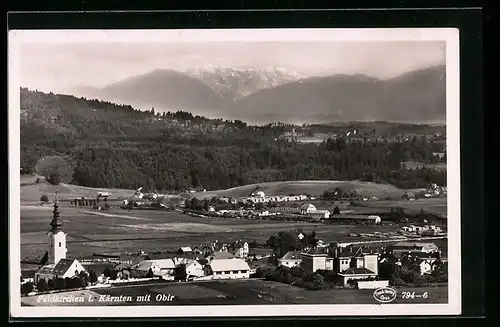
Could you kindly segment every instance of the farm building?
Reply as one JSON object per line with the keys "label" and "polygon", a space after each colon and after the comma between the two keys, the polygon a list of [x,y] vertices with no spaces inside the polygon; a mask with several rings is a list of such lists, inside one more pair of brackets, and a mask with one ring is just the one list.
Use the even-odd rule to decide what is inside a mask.
{"label": "farm building", "polygon": [[302,257],[300,251],[288,251],[282,258],[278,260],[278,265],[283,266],[290,268],[292,268],[300,265],[302,261]]}
{"label": "farm building", "polygon": [[344,287],[348,285],[349,281],[354,280],[363,280],[369,278],[376,278],[378,275],[372,271],[364,267],[360,268],[351,267],[343,272],[338,274],[343,278]]}
{"label": "farm building", "polygon": [[326,219],[330,218],[330,214],[331,214],[329,210],[315,210],[317,211],[310,212],[306,214],[308,216],[317,219]]}
{"label": "farm building", "polygon": [[261,191],[259,191],[252,193],[252,195],[250,196],[255,197],[261,197],[261,198],[265,197],[265,193]]}
{"label": "farm building", "polygon": [[250,267],[243,259],[216,259],[212,260],[209,264],[205,266],[205,275],[212,275],[214,279],[236,279],[249,278],[250,272]]}
{"label": "farm building", "polygon": [[360,222],[364,221],[373,223],[377,224],[381,222],[381,218],[379,216],[373,215],[368,216],[362,215],[333,215],[330,220],[335,220],[342,221],[340,220],[349,221],[360,221]]}
{"label": "farm building", "polygon": [[411,252],[414,253],[422,252],[425,253],[435,253],[435,252],[439,253],[439,248],[435,243],[419,242],[399,242],[394,244],[392,248],[392,252],[394,256],[399,257],[405,253]]}
{"label": "farm building", "polygon": [[197,261],[194,260],[187,264],[186,265],[186,273],[188,277],[200,277],[204,276],[205,272],[204,271],[204,266],[198,261]]}
{"label": "farm building", "polygon": [[302,259],[302,266],[306,272],[314,272],[318,270],[333,270],[333,264],[334,258],[330,257],[325,251],[318,249],[310,249],[308,252],[301,253]]}
{"label": "farm building", "polygon": [[178,249],[178,253],[183,254],[193,253],[192,252],[192,251],[191,247],[187,246],[185,247],[181,247]]}
{"label": "farm building", "polygon": [[35,277],[34,280],[37,284],[39,280],[44,279],[48,282],[48,281],[57,277],[60,278],[71,278],[78,275],[82,272],[86,272],[85,268],[75,259],[68,259],[64,258],[59,260],[57,264],[51,264],[43,266],[40,270],[35,273]]}
{"label": "farm building", "polygon": [[412,201],[415,200],[415,194],[412,192],[405,192],[402,196],[403,199]]}
{"label": "farm building", "polygon": [[300,207],[300,213],[302,214],[306,214],[317,211],[316,207],[314,205],[310,204],[305,204]]}
{"label": "farm building", "polygon": [[157,260],[143,260],[138,264],[131,268],[131,273],[132,277],[146,277],[150,270],[152,271],[155,276],[160,276],[168,274],[172,274],[175,268],[175,262],[171,259],[161,259]]}
{"label": "farm building", "polygon": [[230,259],[234,258],[234,255],[231,253],[227,251],[216,251],[214,252],[206,258],[209,262],[214,261],[212,260],[226,259]]}

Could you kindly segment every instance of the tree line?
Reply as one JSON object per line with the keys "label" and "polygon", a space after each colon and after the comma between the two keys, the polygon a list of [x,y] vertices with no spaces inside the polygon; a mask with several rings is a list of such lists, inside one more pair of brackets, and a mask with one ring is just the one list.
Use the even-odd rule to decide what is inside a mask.
{"label": "tree line", "polygon": [[[409,160],[431,161],[433,145],[424,138],[401,143],[350,141],[343,139],[329,139],[319,145],[290,142],[276,138],[292,127],[285,124],[270,124],[263,126],[251,126],[239,121],[226,121],[195,116],[183,111],[162,114],[138,111],[129,106],[119,106],[106,102],[30,91],[23,89],[21,93],[21,110],[28,113],[21,121],[21,165],[27,171],[41,171],[51,183],[68,182],[91,187],[134,188],[142,187],[163,191],[202,187],[208,190],[229,188],[252,183],[292,180],[359,180],[390,183],[402,188],[425,187],[430,182],[446,185],[446,172],[425,168],[409,170],[401,168],[401,162]],[[71,174],[65,169],[59,176],[47,167],[47,157],[65,157],[71,170]],[[159,116],[162,120],[150,120]],[[62,167],[58,161],[58,171]]]}

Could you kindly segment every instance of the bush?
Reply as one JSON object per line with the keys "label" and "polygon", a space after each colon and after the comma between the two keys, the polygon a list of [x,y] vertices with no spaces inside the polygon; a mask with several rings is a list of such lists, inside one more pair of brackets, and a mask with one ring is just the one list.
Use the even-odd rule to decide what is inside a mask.
{"label": "bush", "polygon": [[39,292],[44,292],[49,290],[49,286],[46,281],[45,279],[39,279],[37,283],[36,287]]}
{"label": "bush", "polygon": [[34,284],[32,282],[28,282],[21,285],[21,294],[25,295],[33,291],[34,289]]}
{"label": "bush", "polygon": [[42,195],[40,199],[40,201],[45,203],[49,202],[48,196],[46,195]]}
{"label": "bush", "polygon": [[46,179],[49,183],[53,185],[57,185],[60,184],[62,179],[60,174],[57,172],[51,172],[46,178]]}

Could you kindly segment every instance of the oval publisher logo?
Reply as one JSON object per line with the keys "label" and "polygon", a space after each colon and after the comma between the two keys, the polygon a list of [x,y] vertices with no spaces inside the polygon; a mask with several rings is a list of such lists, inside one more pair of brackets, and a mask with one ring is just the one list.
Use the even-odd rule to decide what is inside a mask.
{"label": "oval publisher logo", "polygon": [[377,301],[383,303],[387,303],[391,302],[395,300],[397,296],[397,292],[393,289],[389,287],[381,287],[383,288],[379,288],[374,291],[373,296]]}

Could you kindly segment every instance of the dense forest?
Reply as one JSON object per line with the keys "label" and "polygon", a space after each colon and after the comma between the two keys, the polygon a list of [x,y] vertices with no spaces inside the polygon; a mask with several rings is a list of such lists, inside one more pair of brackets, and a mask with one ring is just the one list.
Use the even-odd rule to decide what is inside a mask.
{"label": "dense forest", "polygon": [[136,110],[129,106],[64,95],[49,94],[21,89],[21,164],[25,172],[34,171],[42,158],[55,155],[63,156],[74,171],[71,182],[79,185],[95,187],[136,188],[143,185],[146,189],[167,190],[200,187],[208,189],[222,189],[252,183],[286,180],[361,180],[390,183],[402,188],[424,187],[431,181],[442,185],[446,185],[446,172],[425,168],[413,170],[401,169],[401,162],[409,160],[433,162],[435,147],[425,138],[414,137],[406,142],[368,141],[349,141],[343,138],[329,139],[319,144],[290,142],[279,138],[283,133],[291,131],[292,125],[274,123],[263,126],[250,126],[243,122],[201,117],[182,111],[157,114],[153,108],[146,112]]}

